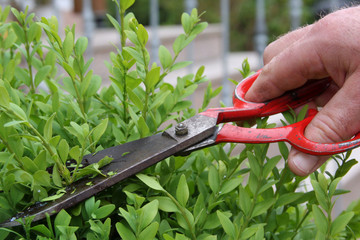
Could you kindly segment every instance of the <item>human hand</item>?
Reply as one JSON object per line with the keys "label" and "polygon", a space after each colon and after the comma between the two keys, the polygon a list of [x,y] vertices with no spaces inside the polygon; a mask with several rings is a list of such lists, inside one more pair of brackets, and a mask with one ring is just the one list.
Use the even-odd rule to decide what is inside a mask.
{"label": "human hand", "polygon": [[[335,12],[326,16],[317,22],[313,24],[289,33],[270,44],[264,51],[264,68],[259,76],[245,96],[246,101],[262,102],[279,96],[288,90],[294,89],[301,86],[311,79],[313,80],[331,77],[332,83],[329,88],[309,105],[312,107],[321,106],[323,107],[306,128],[304,135],[310,140],[322,143],[327,143],[343,141],[350,138],[360,131],[360,33],[360,7],[352,7]],[[298,175],[305,176],[313,172],[323,164],[328,158],[315,156],[303,153],[293,148],[289,155],[288,163],[291,170]]]}

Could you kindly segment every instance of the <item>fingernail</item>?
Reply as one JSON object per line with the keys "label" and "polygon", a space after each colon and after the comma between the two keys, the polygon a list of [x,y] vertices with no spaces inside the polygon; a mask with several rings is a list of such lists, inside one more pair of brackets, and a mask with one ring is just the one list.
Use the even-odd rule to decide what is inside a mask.
{"label": "fingernail", "polygon": [[291,156],[293,164],[302,172],[306,175],[310,174],[312,172],[318,161],[318,157],[313,155],[306,154],[301,152],[298,152]]}

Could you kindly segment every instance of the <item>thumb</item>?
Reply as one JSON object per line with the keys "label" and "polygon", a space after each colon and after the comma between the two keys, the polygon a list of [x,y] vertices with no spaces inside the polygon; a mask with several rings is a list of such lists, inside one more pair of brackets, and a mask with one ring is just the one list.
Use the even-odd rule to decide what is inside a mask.
{"label": "thumb", "polygon": [[[360,99],[359,95],[360,89],[358,81],[360,74],[356,73],[348,78],[340,89],[306,127],[304,135],[310,140],[321,143],[332,143],[344,141],[350,138],[360,130],[360,123],[358,120],[360,116]],[[317,156],[306,154],[295,149],[292,149],[289,155],[288,163],[291,170],[296,174],[302,176],[308,175],[320,167],[330,156]]]}

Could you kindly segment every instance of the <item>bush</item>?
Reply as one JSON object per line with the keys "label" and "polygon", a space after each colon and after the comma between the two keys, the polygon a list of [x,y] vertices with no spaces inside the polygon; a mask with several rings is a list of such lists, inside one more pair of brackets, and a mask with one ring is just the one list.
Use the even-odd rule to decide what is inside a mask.
{"label": "bush", "polygon": [[[207,107],[208,102],[222,90],[213,90],[209,82],[204,97],[204,105],[198,110],[191,108],[192,102],[187,99],[195,90],[199,84],[206,81],[203,66],[194,74],[179,76],[175,87],[165,82],[167,74],[191,63],[176,61],[178,54],[208,25],[199,19],[198,12],[194,9],[190,15],[184,13],[181,18],[184,31],[174,42],[172,52],[161,45],[159,52],[161,66],[149,62],[149,54],[145,48],[148,38],[147,32],[131,13],[124,14],[135,0],[123,0],[115,3],[120,7],[121,25],[109,15],[110,20],[121,36],[122,47],[110,54],[111,62],[107,64],[111,78],[111,87],[101,87],[101,79],[89,69],[92,60],[86,60],[83,55],[87,46],[87,38],[75,36],[75,26],[66,28],[64,39],[59,36],[57,18],[34,20],[35,15],[10,9],[17,21],[7,22],[10,7],[0,8],[0,167],[0,222],[10,218],[20,211],[39,201],[50,201],[62,195],[71,183],[86,176],[101,174],[101,164],[94,164],[83,168],[80,161],[85,154],[154,134],[170,126],[172,122],[181,122]],[[355,203],[334,219],[331,213],[336,196],[347,192],[336,188],[339,181],[356,162],[348,153],[332,157],[339,167],[334,174],[322,170],[311,175],[310,180],[314,190],[304,190],[305,178],[294,176],[285,164],[289,150],[285,144],[279,142],[280,156],[267,157],[268,144],[247,145],[239,152],[236,144],[219,145],[193,153],[187,157],[175,156],[168,158],[138,174],[125,180],[70,209],[62,210],[55,216],[34,223],[30,217],[20,221],[22,226],[11,228],[0,228],[0,239],[200,239],[204,240],[223,239],[354,239],[359,236],[359,219],[360,203]],[[298,117],[291,111],[284,114],[286,121],[291,123],[303,117],[304,111]],[[265,119],[257,119],[257,127],[265,128],[274,126]],[[250,73],[248,64],[244,61],[242,73],[244,77]],[[101,163],[106,164],[112,159],[104,159]],[[131,45],[125,46],[127,40],[131,41]]]}
{"label": "bush", "polygon": [[[256,1],[250,0],[244,1],[229,1],[230,7],[229,17],[230,25],[230,47],[232,51],[249,51],[254,50],[254,45],[253,37],[255,33],[256,5]],[[273,41],[279,36],[289,31],[291,26],[291,22],[289,10],[289,0],[267,0],[266,3],[266,17],[268,32],[269,42]],[[180,24],[180,17],[182,12],[185,11],[185,1],[167,0],[159,0],[159,21],[161,25]],[[202,18],[209,23],[218,23],[221,21],[220,8],[220,0],[197,0],[199,12],[206,11],[206,13]],[[130,10],[135,13],[139,21],[145,25],[149,25],[150,13],[150,4],[148,0],[137,0]],[[314,8],[316,0],[303,0],[302,15],[302,25],[311,24],[317,18]],[[110,0],[108,0],[109,11],[115,16],[115,8]]]}

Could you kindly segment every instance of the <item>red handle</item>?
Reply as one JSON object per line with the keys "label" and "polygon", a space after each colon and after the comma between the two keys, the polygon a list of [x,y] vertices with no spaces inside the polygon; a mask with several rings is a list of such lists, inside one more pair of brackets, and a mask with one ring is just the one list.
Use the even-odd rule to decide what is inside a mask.
{"label": "red handle", "polygon": [[241,81],[236,87],[233,98],[233,103],[234,107],[224,108],[216,108],[210,109],[200,114],[212,117],[217,118],[217,123],[230,122],[238,121],[258,117],[269,116],[289,110],[290,108],[294,109],[303,105],[310,101],[315,97],[319,95],[326,90],[330,82],[328,79],[310,81],[300,88],[287,92],[279,97],[263,103],[259,103],[249,102],[244,99],[246,93],[261,72],[259,70],[257,73]]}
{"label": "red handle", "polygon": [[[308,81],[303,87],[290,91],[279,97],[264,103],[255,103],[244,100],[244,96],[260,73],[260,71],[245,79],[239,83],[235,90],[233,101],[234,107],[210,109],[200,114],[212,117],[217,118],[217,123],[231,122],[243,120],[256,117],[268,116],[288,110],[291,108],[296,108],[305,104],[326,90],[330,83],[329,79]],[[254,143],[266,143],[284,141],[288,142],[297,149],[303,152],[315,155],[330,155],[346,151],[354,148],[360,146],[360,132],[350,140],[336,143],[319,143],[311,141],[304,136],[304,131],[306,127],[315,115],[317,111],[313,111],[311,115],[302,121],[294,124],[282,127],[270,129],[259,129],[238,127],[230,124],[225,124],[218,133],[215,141],[216,143],[225,142]]]}
{"label": "red handle", "polygon": [[311,121],[314,116],[310,116],[303,120],[294,124],[282,127],[267,129],[259,129],[238,127],[230,124],[225,124],[218,133],[215,141],[216,143],[227,142],[250,143],[270,143],[274,142],[285,141],[289,143],[294,147],[299,150],[306,153],[316,155],[331,155],[350,150],[356,147],[360,146],[360,133],[350,140],[336,143],[320,143],[309,140],[304,135],[304,131],[309,122]]}

